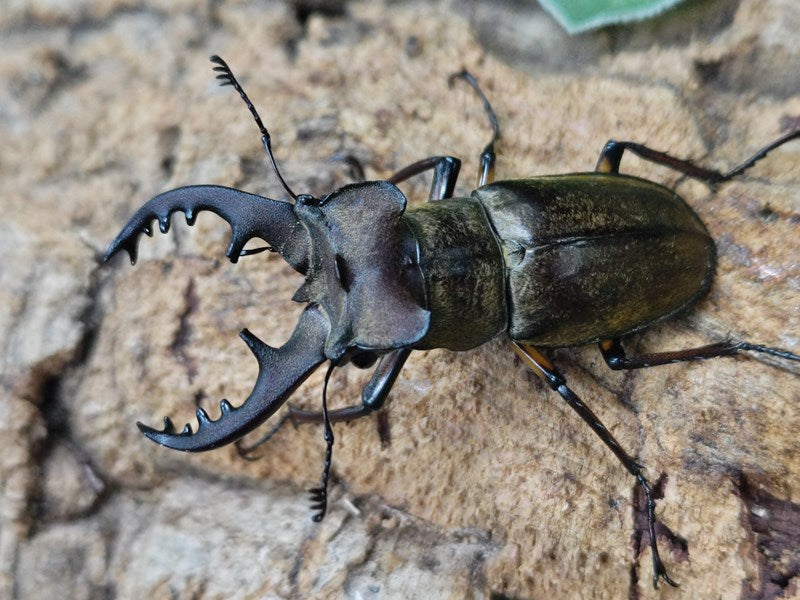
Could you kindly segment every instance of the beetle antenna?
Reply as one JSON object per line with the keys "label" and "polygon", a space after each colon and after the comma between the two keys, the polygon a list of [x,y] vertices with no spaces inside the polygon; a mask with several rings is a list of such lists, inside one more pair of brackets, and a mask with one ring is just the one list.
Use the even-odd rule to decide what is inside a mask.
{"label": "beetle antenna", "polygon": [[327,512],[328,488],[330,473],[330,469],[332,462],[332,452],[334,441],[334,437],[331,423],[329,419],[327,407],[327,387],[332,372],[336,365],[332,360],[325,376],[322,393],[322,414],[324,430],[324,437],[326,444],[326,450],[321,483],[320,487],[312,488],[309,492],[312,504],[311,509],[317,511],[312,518],[315,522],[321,521]]}
{"label": "beetle antenna", "polygon": [[231,85],[239,94],[254,118],[262,136],[262,143],[270,161],[273,169],[285,190],[293,200],[297,200],[297,195],[293,192],[284,179],[277,166],[271,147],[271,137],[268,131],[264,125],[255,107],[233,74],[227,63],[219,55],[212,55],[209,60],[218,66],[213,67],[214,71],[219,73],[216,77],[220,82],[221,86]]}

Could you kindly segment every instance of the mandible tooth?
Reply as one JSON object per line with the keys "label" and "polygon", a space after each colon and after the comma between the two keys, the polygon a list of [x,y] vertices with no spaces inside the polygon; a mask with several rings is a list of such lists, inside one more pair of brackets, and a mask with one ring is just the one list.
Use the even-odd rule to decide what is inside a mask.
{"label": "mandible tooth", "polygon": [[267,364],[275,361],[277,354],[276,349],[265,343],[246,328],[245,328],[240,331],[240,336],[255,356],[260,364]]}
{"label": "mandible tooth", "polygon": [[210,423],[210,419],[206,411],[202,407],[198,407],[196,411],[196,415],[201,428],[204,424]]}

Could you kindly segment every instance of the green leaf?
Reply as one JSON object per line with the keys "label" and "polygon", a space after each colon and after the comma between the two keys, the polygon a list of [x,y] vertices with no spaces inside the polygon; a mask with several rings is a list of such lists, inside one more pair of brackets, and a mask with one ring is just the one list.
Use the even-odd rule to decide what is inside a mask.
{"label": "green leaf", "polygon": [[571,34],[577,33],[611,24],[645,19],[656,15],[679,3],[682,0],[540,0],[540,4]]}

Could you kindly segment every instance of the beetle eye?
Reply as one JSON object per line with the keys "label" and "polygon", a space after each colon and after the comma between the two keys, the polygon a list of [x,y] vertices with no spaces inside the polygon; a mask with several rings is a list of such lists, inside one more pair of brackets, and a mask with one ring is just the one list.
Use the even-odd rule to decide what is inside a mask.
{"label": "beetle eye", "polygon": [[377,361],[378,355],[373,352],[366,351],[364,352],[359,352],[355,354],[351,357],[350,362],[356,367],[361,369],[365,369],[370,367]]}
{"label": "beetle eye", "polygon": [[335,256],[335,270],[337,278],[344,291],[349,293],[353,278],[352,273],[345,260],[341,255],[337,254]]}

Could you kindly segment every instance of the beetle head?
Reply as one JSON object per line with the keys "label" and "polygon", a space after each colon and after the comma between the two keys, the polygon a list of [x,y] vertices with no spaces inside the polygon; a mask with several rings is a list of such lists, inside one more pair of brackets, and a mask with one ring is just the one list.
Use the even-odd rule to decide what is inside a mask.
{"label": "beetle head", "polygon": [[416,249],[401,220],[407,201],[397,187],[385,181],[374,181],[348,185],[318,200],[300,195],[294,207],[295,214],[307,229],[310,241],[308,269],[305,280],[292,299],[319,304],[330,320],[331,329],[325,343],[324,353],[328,359],[338,363],[350,350],[384,351],[412,345],[426,334],[431,314],[423,308],[419,269],[416,259]]}
{"label": "beetle head", "polygon": [[189,186],[160,194],[138,210],[105,252],[106,260],[124,249],[135,264],[140,233],[152,234],[152,221],[157,219],[161,232],[167,232],[172,212],[183,212],[191,226],[198,212],[209,209],[229,222],[233,234],[226,254],[233,263],[249,252],[242,249],[255,236],[267,242],[270,249],[280,253],[293,268],[307,277],[293,299],[309,303],[289,341],[279,348],[272,348],[245,329],[241,335],[259,363],[259,374],[252,392],[241,406],[235,407],[225,400],[220,403],[220,418],[213,422],[202,408],[197,410],[198,428],[196,432],[188,425],[179,433],[167,417],[162,431],[138,424],[146,436],[162,445],[185,451],[209,450],[239,439],[273,415],[310,373],[327,358],[337,365],[349,359],[364,367],[376,354],[412,345],[426,334],[431,314],[422,307],[422,295],[416,248],[401,219],[407,200],[395,186],[386,182],[369,182],[346,186],[319,200],[300,195],[294,205],[219,186]]}
{"label": "beetle head", "polygon": [[[401,219],[407,200],[395,186],[387,182],[371,182],[349,185],[319,200],[306,196],[297,196],[285,182],[273,156],[269,134],[258,113],[226,63],[218,56],[210,57],[222,85],[233,85],[250,111],[262,135],[262,143],[278,179],[296,204],[285,203],[218,186],[189,186],[158,195],[139,209],[109,246],[105,260],[124,249],[135,264],[140,233],[152,234],[152,221],[157,218],[162,234],[169,230],[171,213],[182,211],[191,226],[198,211],[211,210],[231,224],[232,237],[226,254],[233,263],[241,256],[267,249],[279,252],[293,268],[307,277],[293,299],[309,303],[290,339],[281,348],[271,348],[245,329],[241,335],[259,363],[259,374],[252,392],[238,409],[225,400],[220,403],[221,418],[213,422],[201,407],[197,409],[198,427],[196,434],[188,424],[179,434],[167,417],[162,431],[138,424],[145,435],[164,446],[187,451],[208,450],[238,439],[270,417],[317,366],[327,358],[335,365],[350,359],[358,366],[365,366],[380,353],[412,345],[426,334],[431,314],[423,308],[423,293],[416,249]],[[255,236],[266,241],[269,247],[245,251],[246,243]]]}

